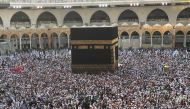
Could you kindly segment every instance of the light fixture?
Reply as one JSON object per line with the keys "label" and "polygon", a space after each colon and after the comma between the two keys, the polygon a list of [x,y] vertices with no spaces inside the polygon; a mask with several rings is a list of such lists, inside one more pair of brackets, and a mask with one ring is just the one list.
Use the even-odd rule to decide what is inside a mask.
{"label": "light fixture", "polygon": [[64,8],[72,8],[72,6],[70,5],[65,5]]}
{"label": "light fixture", "polygon": [[169,3],[165,2],[160,3],[164,6],[165,5],[169,5],[167,4]]}
{"label": "light fixture", "polygon": [[42,9],[44,7],[42,6],[37,6],[38,9]]}
{"label": "light fixture", "polygon": [[20,5],[13,5],[12,7],[16,9],[19,9],[23,7]]}
{"label": "light fixture", "polygon": [[108,4],[99,4],[98,6],[101,8],[106,7],[108,7]]}
{"label": "light fixture", "polygon": [[130,6],[139,6],[141,4],[137,3],[131,3]]}

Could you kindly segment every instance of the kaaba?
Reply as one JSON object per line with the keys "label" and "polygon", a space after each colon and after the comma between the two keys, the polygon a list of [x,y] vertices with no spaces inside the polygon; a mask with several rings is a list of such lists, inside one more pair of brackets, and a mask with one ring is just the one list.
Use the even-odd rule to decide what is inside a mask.
{"label": "kaaba", "polygon": [[110,27],[79,27],[71,28],[71,66],[72,72],[92,72],[109,71],[113,71],[118,68],[118,28],[109,26]]}

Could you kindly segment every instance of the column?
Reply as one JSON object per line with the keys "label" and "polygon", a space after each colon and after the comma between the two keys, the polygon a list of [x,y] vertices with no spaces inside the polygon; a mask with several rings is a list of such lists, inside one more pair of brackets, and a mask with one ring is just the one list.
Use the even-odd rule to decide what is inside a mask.
{"label": "column", "polygon": [[51,45],[52,41],[52,36],[49,34],[47,34],[48,36],[47,35],[48,39],[48,47],[49,49],[53,47],[51,47],[52,43]]}
{"label": "column", "polygon": [[[115,46],[116,45],[112,46],[113,50],[113,62],[115,65],[116,60],[115,55]],[[111,51],[111,48],[110,49]]]}
{"label": "column", "polygon": [[175,45],[175,39],[176,41],[175,34],[175,28],[173,29],[172,38],[172,46],[174,49]]}
{"label": "column", "polygon": [[68,36],[67,40],[68,38],[68,50],[70,47],[70,36],[68,34],[67,38]]}
{"label": "column", "polygon": [[129,45],[131,48],[131,33],[129,36]]}
{"label": "column", "polygon": [[39,48],[42,49],[41,40],[41,36],[39,36]]}
{"label": "column", "polygon": [[185,33],[184,38],[184,43],[183,44],[185,48],[186,46],[186,41],[187,37],[186,39],[187,35]]}
{"label": "column", "polygon": [[119,35],[118,39],[118,43],[120,43],[118,45],[120,49],[121,46],[121,37]]}
{"label": "column", "polygon": [[29,36],[30,40],[30,50],[32,47],[32,36]]}
{"label": "column", "polygon": [[153,43],[152,38],[153,35],[151,33],[151,47],[153,47]]}
{"label": "column", "polygon": [[12,43],[10,41],[11,37],[8,37],[8,39],[9,51],[12,51]]}
{"label": "column", "polygon": [[[18,37],[17,39],[18,35],[16,38],[16,49],[20,49],[18,47]],[[14,49],[15,49],[15,48],[14,47]]]}
{"label": "column", "polygon": [[140,49],[142,46],[142,34],[140,37]]}
{"label": "column", "polygon": [[123,50],[123,46],[122,37],[119,37],[119,48],[120,46]]}
{"label": "column", "polygon": [[61,34],[59,34],[58,37],[58,41],[59,47],[58,45],[59,49],[61,47],[60,44],[60,40]]}
{"label": "column", "polygon": [[20,43],[20,50],[22,50],[22,37],[23,36],[19,37]]}
{"label": "column", "polygon": [[163,37],[165,36],[161,35],[162,38],[161,47],[163,47]]}

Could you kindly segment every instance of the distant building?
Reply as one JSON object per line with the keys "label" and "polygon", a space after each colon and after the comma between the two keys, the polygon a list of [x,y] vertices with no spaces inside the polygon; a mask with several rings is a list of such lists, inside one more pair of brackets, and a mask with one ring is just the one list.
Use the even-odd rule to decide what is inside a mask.
{"label": "distant building", "polygon": [[[126,48],[130,47],[135,48],[147,48],[151,47],[156,48],[172,48],[176,47],[177,48],[190,47],[190,2],[186,1],[168,0],[159,0],[133,0],[133,2],[126,0],[1,0],[0,3],[0,37],[1,53],[5,49],[12,51],[19,49],[19,50],[36,49],[55,49],[60,48],[69,47],[70,37],[70,27],[83,26],[97,26],[114,25],[118,25],[119,45],[122,48]],[[6,47],[2,47],[2,43],[7,42]]]}

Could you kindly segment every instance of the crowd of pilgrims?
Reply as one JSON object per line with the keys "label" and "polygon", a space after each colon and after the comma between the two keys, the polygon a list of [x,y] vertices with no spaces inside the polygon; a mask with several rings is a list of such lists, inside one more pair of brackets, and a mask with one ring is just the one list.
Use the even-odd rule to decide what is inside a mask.
{"label": "crowd of pilgrims", "polygon": [[[99,72],[99,74],[88,74],[87,72],[75,74],[71,70],[71,56],[70,51],[64,49],[60,50],[37,51],[33,50],[29,52],[17,52],[7,56],[1,56],[0,61],[2,64],[0,71],[0,109],[190,109],[190,54],[187,50],[159,49],[137,49],[119,50],[119,68],[114,72]],[[10,68],[19,65],[24,67],[23,71],[15,73]],[[163,67],[165,65],[170,67],[165,71]]]}

